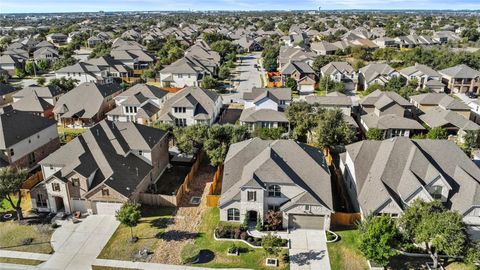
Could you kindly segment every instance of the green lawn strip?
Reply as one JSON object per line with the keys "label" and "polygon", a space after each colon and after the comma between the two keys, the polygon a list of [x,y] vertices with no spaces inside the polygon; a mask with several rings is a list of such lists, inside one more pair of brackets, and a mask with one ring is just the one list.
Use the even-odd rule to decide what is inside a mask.
{"label": "green lawn strip", "polygon": [[131,243],[127,241],[131,238],[130,232],[130,228],[123,225],[120,225],[101,252],[98,258],[105,259],[132,260],[134,255],[141,249],[145,248],[152,252],[155,251],[159,240],[159,235],[164,232],[168,224],[172,219],[173,208],[161,207],[150,207],[144,206],[141,208],[142,218],[137,226],[133,228],[134,235],[140,239],[135,243]]}
{"label": "green lawn strip", "polygon": [[342,269],[355,270],[361,270],[368,269],[367,261],[362,255],[358,249],[358,230],[347,230],[345,231],[335,231],[341,238],[336,242],[327,244],[329,255],[331,267],[333,269],[344,270]]}
{"label": "green lawn strip", "polygon": [[458,262],[453,262],[445,267],[446,270],[478,270],[478,269],[475,265],[471,264],[467,264]]}
{"label": "green lawn strip", "polygon": [[[1,202],[0,200],[0,213],[14,211],[14,210],[9,202],[5,199],[4,198]],[[17,203],[18,199],[16,196],[12,196],[12,199],[15,204]]]}
{"label": "green lawn strip", "polygon": [[[200,233],[195,242],[195,244],[199,246],[201,250],[208,250],[214,252],[215,256],[213,261],[203,264],[198,264],[198,266],[204,267],[221,268],[225,267],[236,268],[265,269],[272,269],[265,266],[265,260],[267,257],[263,249],[254,249],[243,243],[238,241],[233,242],[231,241],[218,241],[214,239],[213,232],[219,223],[219,208],[213,208],[208,210],[204,216],[200,229]],[[241,249],[240,256],[227,256],[227,248],[233,243]],[[280,265],[281,266],[275,269],[289,269],[288,265],[283,263],[279,256]]]}
{"label": "green lawn strip", "polygon": [[16,264],[25,265],[29,265],[34,266],[38,265],[44,261],[39,260],[29,259],[16,258],[12,258],[0,257],[0,263]]}
{"label": "green lawn strip", "polygon": [[[42,225],[22,225],[15,221],[7,221],[5,222],[0,222],[0,245],[0,249],[28,252],[50,254],[54,252],[50,244],[50,239],[53,231],[48,224]],[[26,244],[25,241],[30,238],[32,239],[31,243]]]}
{"label": "green lawn strip", "polygon": [[65,133],[76,134],[81,134],[87,130],[87,128],[68,128],[60,126],[58,126],[57,129],[58,133],[61,134]]}

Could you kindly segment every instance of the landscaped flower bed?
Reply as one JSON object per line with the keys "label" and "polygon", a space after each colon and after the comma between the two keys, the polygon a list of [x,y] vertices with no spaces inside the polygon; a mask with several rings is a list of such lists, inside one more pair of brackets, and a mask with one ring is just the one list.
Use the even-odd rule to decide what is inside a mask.
{"label": "landscaped flower bed", "polygon": [[[245,241],[254,246],[258,247],[262,246],[262,238],[254,237],[247,234],[246,230],[236,227],[232,225],[225,225],[221,224],[216,228],[215,233],[215,237],[219,239],[234,239],[241,240]],[[287,247],[288,245],[288,240],[286,239],[282,239],[281,242],[281,247]]]}

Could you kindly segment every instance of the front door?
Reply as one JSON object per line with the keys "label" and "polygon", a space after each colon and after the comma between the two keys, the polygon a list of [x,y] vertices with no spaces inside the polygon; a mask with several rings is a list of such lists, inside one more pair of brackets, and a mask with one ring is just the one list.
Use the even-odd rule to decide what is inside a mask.
{"label": "front door", "polygon": [[258,217],[258,215],[257,211],[248,211],[248,220],[251,222],[256,222]]}
{"label": "front door", "polygon": [[65,212],[63,198],[61,197],[56,196],[54,197],[55,201],[56,212]]}

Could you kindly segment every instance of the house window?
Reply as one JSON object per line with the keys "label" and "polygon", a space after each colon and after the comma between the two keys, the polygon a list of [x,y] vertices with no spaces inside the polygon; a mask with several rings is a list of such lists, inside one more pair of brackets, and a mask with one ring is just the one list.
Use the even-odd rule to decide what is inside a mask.
{"label": "house window", "polygon": [[247,194],[247,200],[250,201],[256,201],[256,191],[248,191]]}
{"label": "house window", "polygon": [[178,74],[178,78],[182,78],[184,76],[182,74]]}
{"label": "house window", "polygon": [[268,209],[269,211],[273,211],[275,212],[279,211],[279,206],[277,205],[268,205]]}
{"label": "house window", "polygon": [[14,156],[14,150],[12,147],[10,150],[10,156]]}
{"label": "house window", "polygon": [[40,193],[38,193],[37,196],[37,203],[36,201],[37,207],[41,207],[43,208],[47,207],[47,200],[44,194]]}
{"label": "house window", "polygon": [[311,209],[310,210],[310,205],[305,205],[305,211],[310,211]]}
{"label": "house window", "polygon": [[141,151],[140,149],[138,152],[139,155],[142,155],[143,153],[142,149]]}
{"label": "house window", "polygon": [[433,198],[439,200],[443,199],[442,198],[442,188],[443,190],[442,186],[434,186],[432,187],[432,191],[431,193]]}
{"label": "house window", "polygon": [[239,209],[235,208],[229,208],[227,211],[227,220],[230,221],[239,221],[240,219],[240,213]]}
{"label": "house window", "polygon": [[55,191],[59,192],[60,190],[60,184],[58,183],[52,183],[52,190]]}
{"label": "house window", "polygon": [[35,153],[33,152],[31,152],[28,156],[28,161],[30,165],[34,164],[36,161]]}
{"label": "house window", "polygon": [[271,197],[280,197],[281,195],[281,190],[279,185],[270,185],[268,188],[268,196]]}
{"label": "house window", "polygon": [[176,126],[181,127],[187,126],[186,125],[186,119],[184,118],[176,118],[175,121]]}
{"label": "house window", "polygon": [[78,178],[73,178],[72,181],[73,186],[78,187],[76,186],[80,186],[80,183]]}
{"label": "house window", "polygon": [[102,196],[109,196],[109,190],[107,189],[102,189]]}

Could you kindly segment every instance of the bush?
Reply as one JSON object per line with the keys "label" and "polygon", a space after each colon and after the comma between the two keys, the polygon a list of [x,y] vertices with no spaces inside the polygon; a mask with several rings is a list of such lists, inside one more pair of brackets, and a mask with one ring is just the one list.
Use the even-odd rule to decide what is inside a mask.
{"label": "bush", "polygon": [[253,243],[254,241],[253,237],[248,237],[247,240],[248,243]]}
{"label": "bush", "polygon": [[241,230],[239,229],[235,229],[234,236],[235,239],[240,239]]}
{"label": "bush", "polygon": [[283,251],[281,255],[282,261],[285,263],[289,263],[289,253],[287,251]]}
{"label": "bush", "polygon": [[181,253],[181,260],[183,264],[187,264],[194,263],[198,258],[200,254],[200,250],[199,247],[194,244],[187,244],[183,249]]}
{"label": "bush", "polygon": [[247,234],[246,232],[242,232],[240,235],[240,239],[242,240],[246,240],[248,235]]}
{"label": "bush", "polygon": [[232,238],[232,233],[234,230],[233,226],[224,224],[219,224],[216,230],[216,236],[219,238]]}
{"label": "bush", "polygon": [[59,227],[60,226],[56,223],[52,223],[51,226],[52,229],[55,229]]}
{"label": "bush", "polygon": [[228,253],[236,253],[238,251],[238,247],[233,243],[228,247]]}
{"label": "bush", "polygon": [[30,245],[33,241],[35,239],[31,238],[26,238],[22,240],[22,245]]}

